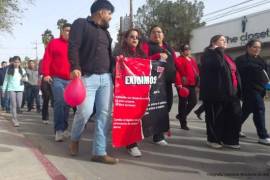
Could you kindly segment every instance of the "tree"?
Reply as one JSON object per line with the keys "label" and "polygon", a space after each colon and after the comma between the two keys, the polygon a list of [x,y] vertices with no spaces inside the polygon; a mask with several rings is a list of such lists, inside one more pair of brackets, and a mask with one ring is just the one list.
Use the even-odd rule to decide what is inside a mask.
{"label": "tree", "polygon": [[58,20],[57,23],[58,28],[61,32],[63,25],[67,23],[67,20],[62,18]]}
{"label": "tree", "polygon": [[[13,26],[17,23],[20,18],[20,16],[26,9],[22,7],[22,4],[17,0],[0,0],[0,32],[7,32],[11,33],[13,29]],[[34,0],[26,0],[23,2],[26,2],[28,4],[32,4]]]}
{"label": "tree", "polygon": [[178,0],[174,1],[164,0],[163,1],[159,0],[147,0],[145,5],[138,9],[137,13],[135,17],[135,22],[136,26],[140,28],[144,33],[149,33],[149,30],[152,25],[159,25],[164,29],[166,39],[175,49],[179,49],[181,45],[185,43],[189,43],[191,38],[191,31],[194,29],[204,25],[206,23],[200,22],[203,14],[204,5],[203,2],[195,0],[194,2],[190,2],[187,0]]}
{"label": "tree", "polygon": [[46,29],[42,35],[42,41],[44,45],[45,48],[47,45],[50,41],[50,40],[54,38],[54,37],[51,30],[47,29]]}

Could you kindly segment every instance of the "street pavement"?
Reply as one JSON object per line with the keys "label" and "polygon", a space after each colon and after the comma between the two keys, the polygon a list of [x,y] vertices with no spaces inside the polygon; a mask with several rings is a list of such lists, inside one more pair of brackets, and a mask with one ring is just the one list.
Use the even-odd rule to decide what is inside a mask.
{"label": "street pavement", "polygon": [[[120,159],[120,163],[116,165],[108,165],[91,162],[91,143],[93,135],[93,122],[88,123],[81,140],[80,145],[80,151],[78,156],[74,157],[69,156],[68,151],[68,146],[69,140],[62,142],[55,142],[53,129],[52,116],[48,125],[42,123],[41,119],[41,115],[34,111],[28,112],[24,109],[24,113],[19,115],[21,126],[17,128],[13,127],[10,121],[10,115],[1,111],[0,120],[0,180],[18,180],[16,179],[25,180],[61,179],[80,180],[179,180],[183,179],[202,180],[270,180],[270,146],[261,145],[257,143],[258,140],[251,116],[243,126],[243,130],[248,137],[240,139],[241,149],[235,150],[225,148],[217,150],[209,148],[206,144],[206,134],[204,121],[197,119],[192,112],[188,118],[188,124],[191,130],[186,131],[179,128],[179,123],[175,118],[177,111],[177,98],[175,98],[174,104],[170,114],[172,135],[167,138],[169,145],[164,147],[153,144],[151,138],[146,138],[139,145],[144,156],[137,158],[131,157],[127,152],[125,148],[118,149],[114,149],[109,145],[108,153]],[[270,103],[266,101],[266,120],[267,128],[270,132]],[[70,126],[72,122],[73,115],[71,110],[70,115]]]}

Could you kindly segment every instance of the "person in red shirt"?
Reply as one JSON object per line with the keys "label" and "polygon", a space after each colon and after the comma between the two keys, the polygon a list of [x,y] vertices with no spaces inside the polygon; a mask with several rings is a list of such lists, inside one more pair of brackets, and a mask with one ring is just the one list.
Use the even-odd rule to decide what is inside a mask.
{"label": "person in red shirt", "polygon": [[42,73],[44,77],[44,80],[52,85],[52,90],[54,98],[54,123],[55,137],[55,141],[63,141],[64,137],[67,137],[69,133],[67,132],[68,124],[68,117],[69,109],[68,105],[64,101],[63,95],[65,88],[69,82],[70,78],[70,64],[68,58],[68,42],[71,25],[67,23],[62,26],[60,38],[54,39],[50,41],[46,48],[42,63]]}
{"label": "person in red shirt", "polygon": [[187,125],[187,117],[188,115],[195,106],[197,103],[197,98],[195,89],[198,83],[199,79],[199,70],[196,62],[195,59],[191,58],[191,53],[189,45],[185,44],[180,47],[181,55],[176,59],[175,63],[177,72],[176,73],[176,81],[175,83],[177,88],[180,88],[185,87],[189,89],[189,94],[187,97],[183,97],[178,93],[179,100],[178,109],[178,114],[176,117],[180,122],[181,128],[185,130],[189,130],[188,126]]}

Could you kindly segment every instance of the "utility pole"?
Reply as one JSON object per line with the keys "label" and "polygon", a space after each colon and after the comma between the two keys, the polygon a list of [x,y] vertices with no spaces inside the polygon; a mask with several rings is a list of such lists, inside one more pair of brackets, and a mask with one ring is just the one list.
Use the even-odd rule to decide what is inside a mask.
{"label": "utility pole", "polygon": [[130,28],[133,28],[133,0],[130,0]]}
{"label": "utility pole", "polygon": [[36,54],[36,60],[38,60],[38,43],[36,39],[34,50],[35,48]]}

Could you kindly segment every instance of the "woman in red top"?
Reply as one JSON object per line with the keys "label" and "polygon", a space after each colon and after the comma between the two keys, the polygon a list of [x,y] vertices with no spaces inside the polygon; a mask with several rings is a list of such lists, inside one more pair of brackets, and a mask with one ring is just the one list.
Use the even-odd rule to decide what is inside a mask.
{"label": "woman in red top", "polygon": [[195,59],[191,58],[190,55],[191,53],[189,45],[185,44],[186,45],[181,46],[180,50],[181,52],[181,56],[176,59],[175,63],[177,72],[176,75],[176,80],[175,84],[178,89],[184,87],[188,88],[189,90],[189,94],[187,97],[183,97],[178,93],[179,100],[178,109],[178,115],[175,117],[180,121],[181,127],[181,128],[185,130],[189,130],[188,126],[187,125],[187,120],[186,120],[188,115],[195,106],[197,103],[197,98],[195,89],[198,83],[199,75],[199,70],[196,62]]}

